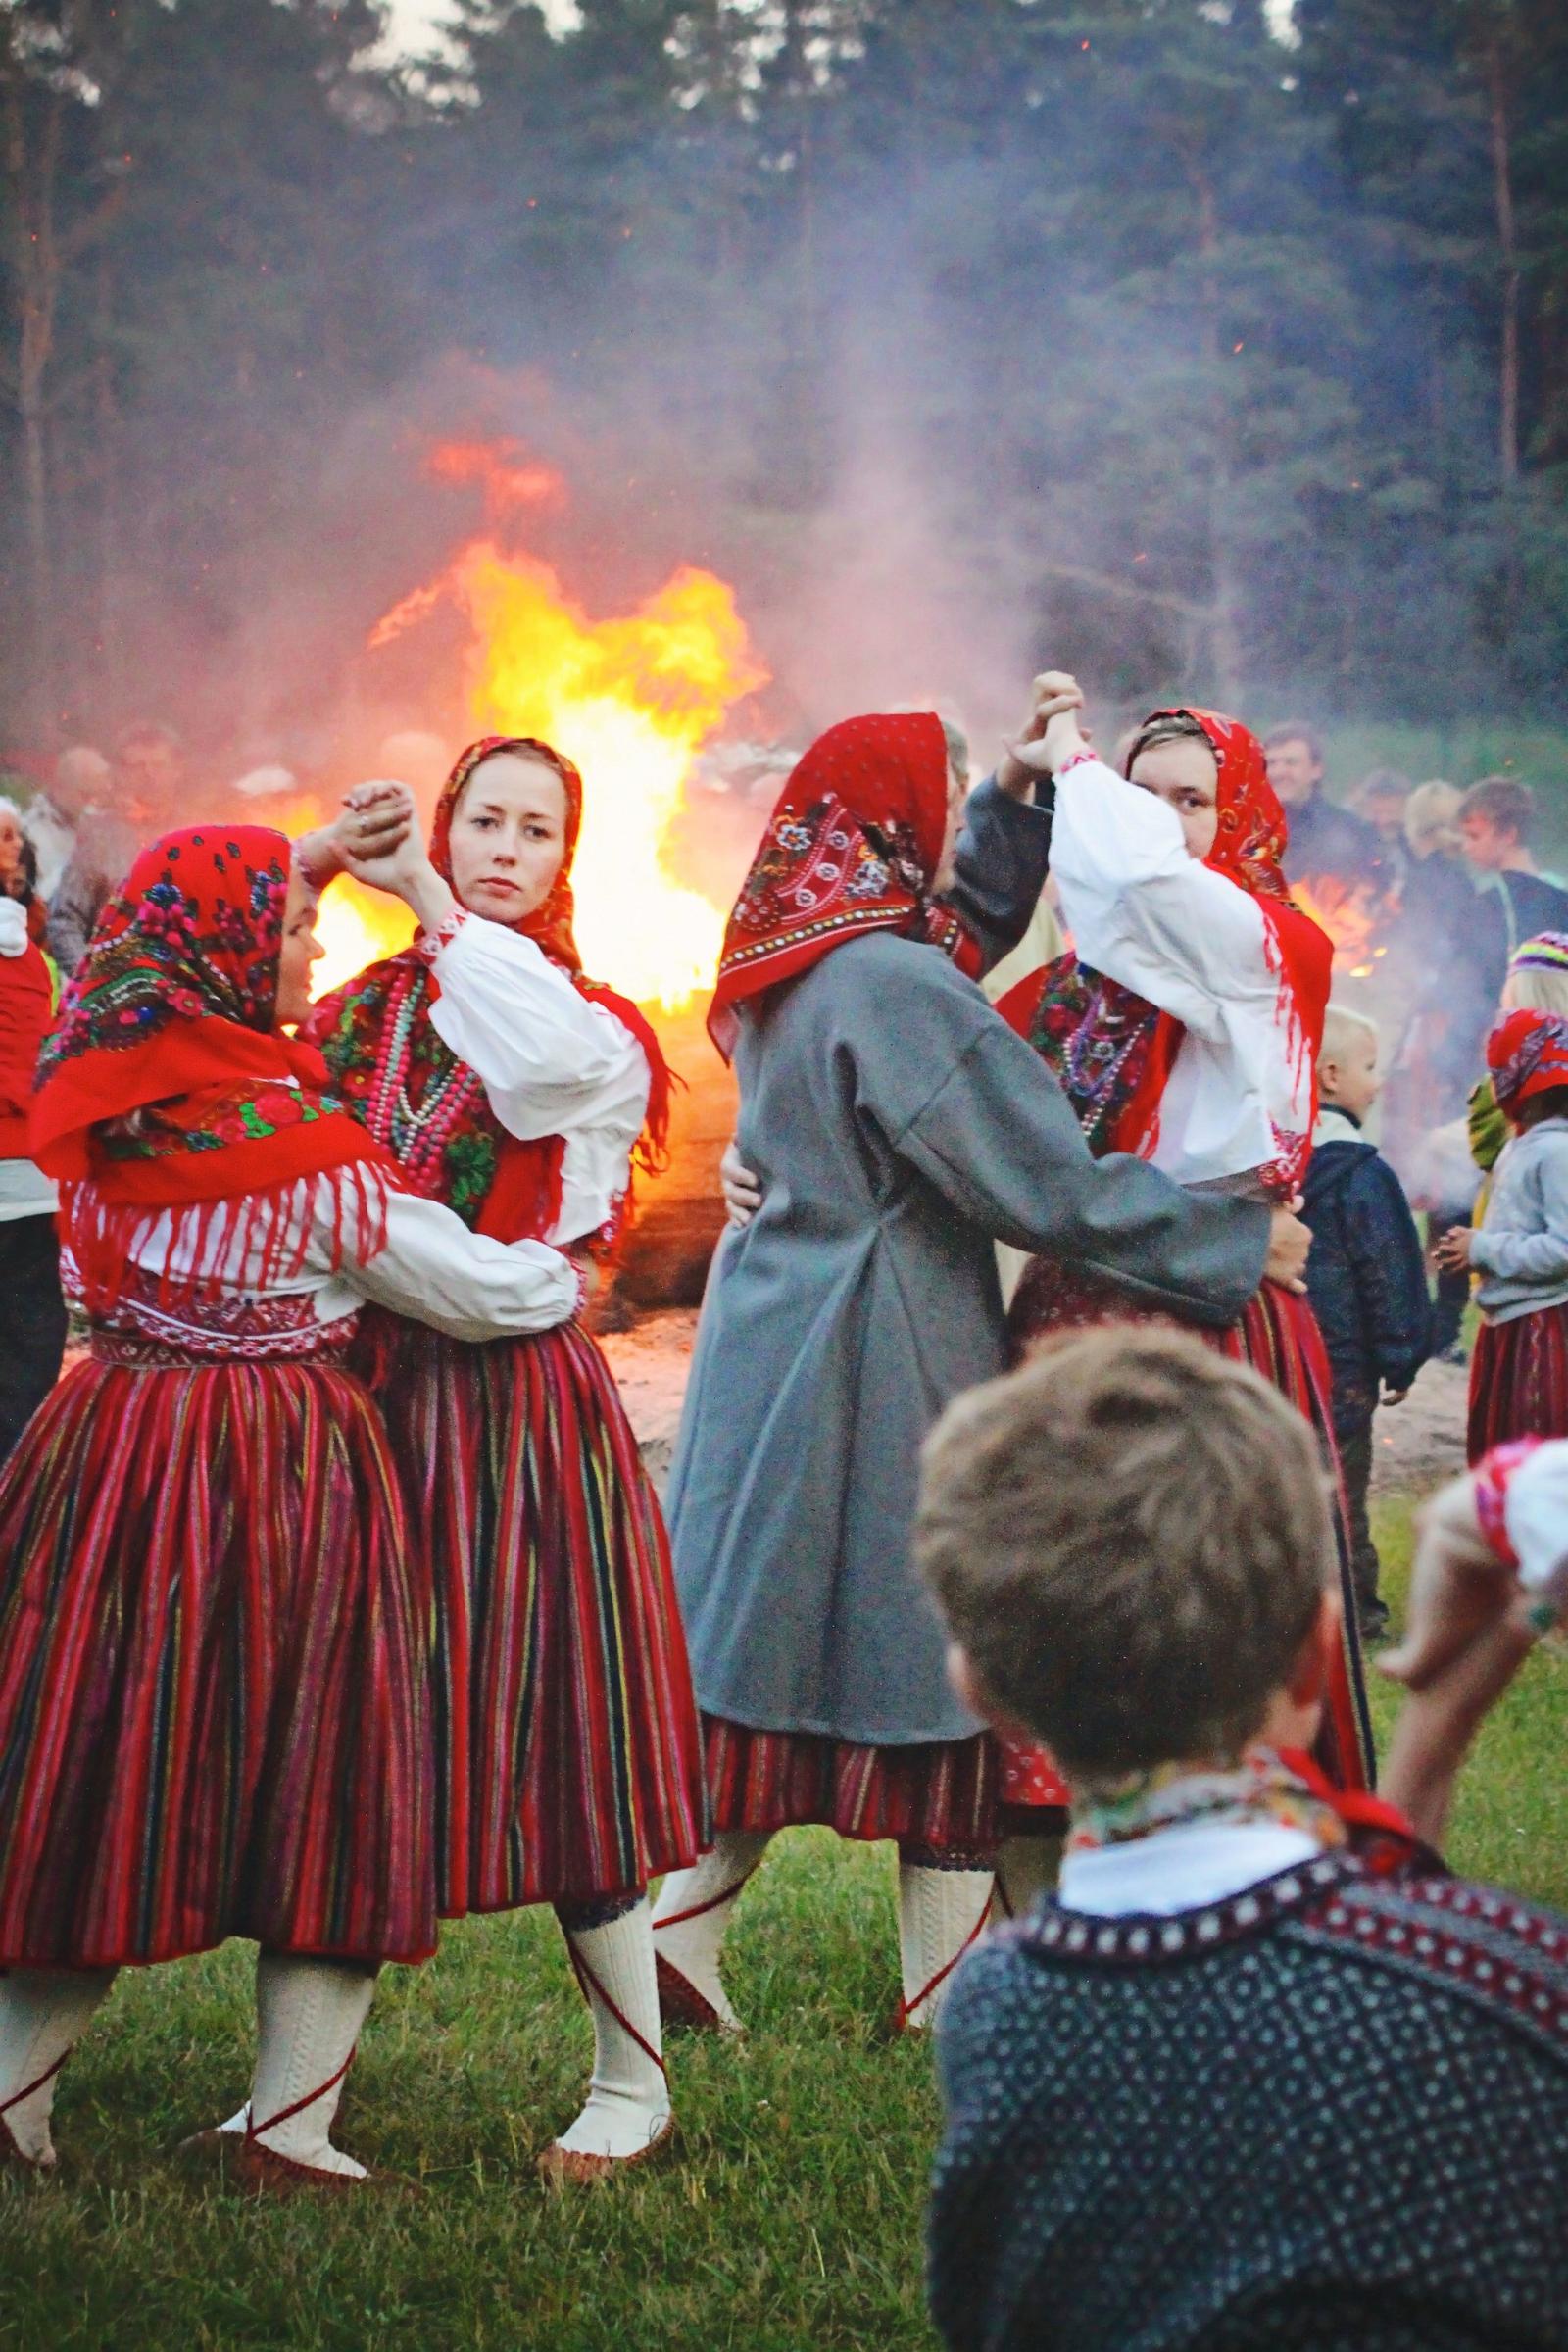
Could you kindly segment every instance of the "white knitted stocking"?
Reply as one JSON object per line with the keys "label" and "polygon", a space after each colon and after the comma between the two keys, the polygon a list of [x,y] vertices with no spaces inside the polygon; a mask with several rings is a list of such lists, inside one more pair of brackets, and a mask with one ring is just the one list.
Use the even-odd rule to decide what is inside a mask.
{"label": "white knitted stocking", "polygon": [[364,2179],[366,2169],[331,2144],[329,2134],[357,2039],[373,1995],[375,1974],[325,1961],[263,1952],[257,1962],[258,2050],[247,2123],[248,2135],[260,2146],[313,2171]]}
{"label": "white knitted stocking", "polygon": [[662,1989],[667,2014],[684,2022],[715,2024],[732,2033],[742,2026],[725,1993],[720,1973],[720,1953],[734,1906],[746,1883],[758,1867],[770,1840],[770,1833],[723,1832],[716,1837],[712,1849],[690,1868],[667,1876],[662,1886],[654,1918],[655,1947],[661,1964]]}
{"label": "white knitted stocking", "polygon": [[44,2169],[57,2161],[49,2128],[59,2069],[113,1985],[116,1969],[74,1971],[17,1969],[0,1976],[0,2120],[24,2161]]}
{"label": "white knitted stocking", "polygon": [[990,1870],[941,1869],[902,1862],[899,1875],[900,1942],[904,1991],[903,2021],[909,2030],[923,2030],[934,2023],[954,1968],[986,1929],[995,1882]]}
{"label": "white knitted stocking", "polygon": [[643,2155],[665,2132],[672,2111],[662,2056],[662,2035],[649,1907],[645,1897],[631,1910],[600,1927],[565,1930],[568,1948],[592,2013],[595,2034],[595,2061],[589,2098],[579,2117],[554,2145],[570,2156],[612,2161]]}

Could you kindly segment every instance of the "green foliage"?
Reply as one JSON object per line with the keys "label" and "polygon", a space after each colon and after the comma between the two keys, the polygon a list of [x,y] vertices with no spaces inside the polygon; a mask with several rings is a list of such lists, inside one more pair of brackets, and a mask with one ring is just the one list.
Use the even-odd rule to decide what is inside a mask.
{"label": "green foliage", "polygon": [[[0,456],[17,473],[0,524],[0,682],[41,727],[112,720],[233,660],[260,605],[316,600],[322,515],[396,594],[420,536],[389,501],[327,487],[360,419],[430,421],[432,382],[490,385],[507,429],[559,453],[590,500],[580,538],[608,576],[692,553],[728,562],[750,606],[789,611],[860,512],[858,470],[878,451],[935,542],[955,550],[950,605],[992,575],[971,631],[1063,654],[1116,695],[1179,689],[1394,719],[1561,713],[1568,666],[1568,21],[1553,0],[1298,0],[1289,46],[1250,0],[582,0],[575,29],[557,35],[532,0],[458,0],[452,49],[416,68],[376,51],[372,0],[122,0],[118,7],[0,0],[0,104],[21,131],[0,173],[0,354],[19,405]],[[334,603],[292,696],[320,724],[342,694],[365,615]],[[30,327],[41,270],[53,320],[47,355]]]}

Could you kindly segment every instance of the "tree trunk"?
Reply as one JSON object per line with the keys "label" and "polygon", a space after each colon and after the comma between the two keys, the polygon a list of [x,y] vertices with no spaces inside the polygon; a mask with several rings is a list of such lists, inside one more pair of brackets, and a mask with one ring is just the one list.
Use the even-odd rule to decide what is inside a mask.
{"label": "tree trunk", "polygon": [[1208,527],[1212,591],[1209,638],[1215,692],[1222,705],[1234,708],[1243,692],[1242,587],[1229,530],[1232,483],[1229,404],[1220,380],[1224,360],[1219,283],[1215,265],[1221,237],[1214,184],[1198,154],[1189,153],[1185,162],[1199,207],[1199,250],[1205,263],[1202,284],[1202,348],[1212,377],[1212,453],[1209,473]]}
{"label": "tree trunk", "polygon": [[98,615],[104,700],[111,706],[118,704],[122,678],[119,590],[121,565],[120,502],[120,419],[113,360],[114,277],[107,253],[100,250],[97,262],[95,300],[98,350],[94,365],[94,411],[98,444],[97,514]]}
{"label": "tree trunk", "polygon": [[1516,483],[1519,471],[1520,342],[1520,302],[1521,280],[1511,171],[1511,140],[1505,71],[1500,42],[1494,30],[1486,51],[1495,220],[1501,269],[1501,318],[1498,431],[1499,467],[1505,485]]}
{"label": "tree trunk", "polygon": [[57,706],[53,592],[53,557],[47,416],[48,372],[52,355],[59,273],[54,199],[63,102],[57,93],[41,105],[41,129],[30,139],[21,68],[14,62],[5,81],[4,163],[13,224],[12,261],[19,322],[15,364],[15,391],[21,449],[24,521],[29,612],[29,674],[25,699],[39,724],[52,725]]}

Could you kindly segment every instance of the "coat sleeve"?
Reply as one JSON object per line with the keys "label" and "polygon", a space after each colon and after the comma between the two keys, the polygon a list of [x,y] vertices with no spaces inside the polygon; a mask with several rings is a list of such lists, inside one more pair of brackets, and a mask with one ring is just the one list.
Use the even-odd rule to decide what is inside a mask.
{"label": "coat sleeve", "polygon": [[1344,1230],[1371,1357],[1379,1378],[1392,1389],[1406,1389],[1431,1352],[1432,1308],[1419,1234],[1396,1173],[1381,1157],[1368,1157],[1347,1181]]}
{"label": "coat sleeve", "polygon": [[1568,1142],[1540,1155],[1534,1175],[1544,1219],[1544,1230],[1529,1233],[1500,1229],[1488,1222],[1474,1232],[1470,1251],[1472,1266],[1482,1273],[1550,1285],[1568,1279]]}
{"label": "coat sleeve", "polygon": [[955,883],[946,898],[980,947],[986,971],[1002,960],[1023,937],[1044,890],[1050,863],[1053,818],[1051,787],[1042,779],[1034,806],[1018,803],[991,778],[978,785],[969,798],[956,851]]}
{"label": "coat sleeve", "polygon": [[843,958],[856,992],[845,1007],[856,1034],[860,1099],[895,1153],[938,1189],[968,1223],[1017,1249],[1071,1257],[1141,1300],[1188,1319],[1220,1325],[1233,1321],[1258,1288],[1268,1249],[1270,1216],[1263,1203],[1186,1192],[1142,1160],[1124,1155],[1094,1159],[1064,1095],[1038,1055],[988,1006],[976,989],[930,950],[868,942]]}

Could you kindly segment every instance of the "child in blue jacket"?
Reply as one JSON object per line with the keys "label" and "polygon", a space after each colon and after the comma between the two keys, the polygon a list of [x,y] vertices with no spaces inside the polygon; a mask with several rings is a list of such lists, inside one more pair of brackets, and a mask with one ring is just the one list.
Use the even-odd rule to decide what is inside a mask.
{"label": "child in blue jacket", "polygon": [[1304,1189],[1303,1216],[1313,1234],[1306,1280],[1331,1367],[1333,1419],[1348,1498],[1354,1580],[1362,1642],[1382,1638],[1388,1614],[1378,1592],[1379,1563],[1366,1513],[1376,1406],[1400,1402],[1431,1349],[1432,1312],[1421,1242],[1397,1176],[1359,1129],[1380,1090],[1377,1027],[1363,1015],[1331,1004],[1318,1064],[1320,1108]]}

